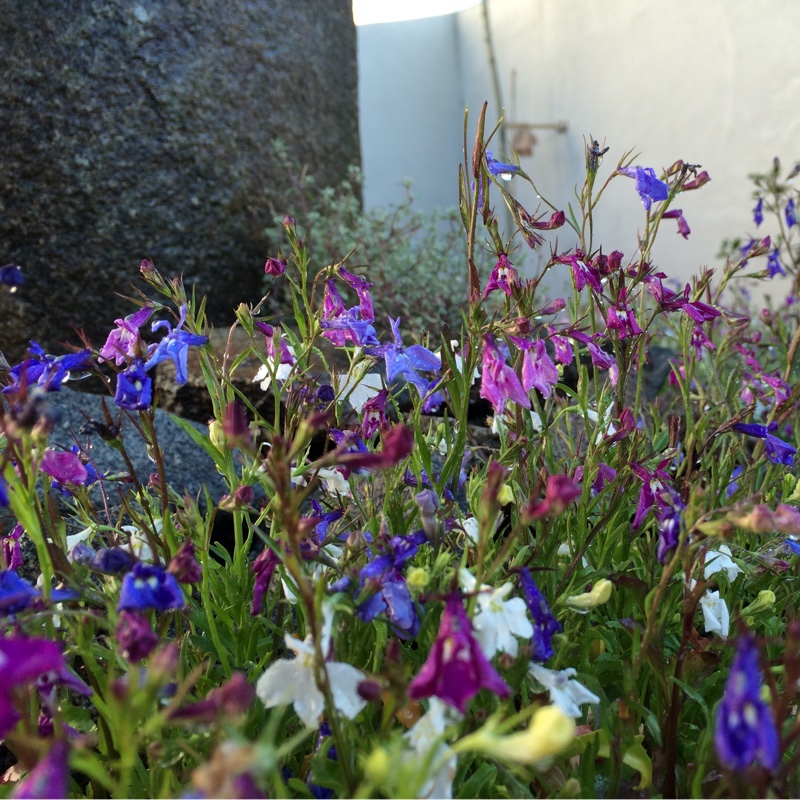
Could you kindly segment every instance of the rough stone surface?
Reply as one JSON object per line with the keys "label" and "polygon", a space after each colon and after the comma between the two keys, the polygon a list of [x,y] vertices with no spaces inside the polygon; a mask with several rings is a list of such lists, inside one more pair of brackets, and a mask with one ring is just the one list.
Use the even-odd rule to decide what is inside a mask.
{"label": "rough stone surface", "polygon": [[[156,409],[154,424],[158,441],[165,455],[164,465],[168,482],[179,493],[187,492],[190,496],[197,497],[203,486],[207,487],[213,501],[217,502],[226,492],[226,487],[211,458],[161,409]],[[126,466],[121,454],[103,441],[99,434],[80,434],[88,419],[103,422],[102,396],[77,392],[64,386],[61,391],[48,394],[48,400],[59,412],[59,420],[50,436],[49,443],[52,447],[70,447],[78,442],[84,448],[88,440],[92,446],[89,451],[96,469],[103,474],[126,472]],[[156,472],[156,464],[148,457],[146,445],[124,413],[122,419],[122,439],[140,482],[146,484],[151,473]],[[107,398],[106,404],[115,421],[120,410]],[[197,430],[207,435],[208,427],[197,423],[190,423]],[[118,505],[112,495],[109,500],[114,505]]]}
{"label": "rough stone surface", "polygon": [[72,325],[84,327],[98,347],[116,317],[131,310],[115,293],[130,294],[142,258],[151,258],[165,275],[184,273],[188,285],[209,296],[208,313],[214,324],[230,324],[235,305],[260,298],[264,259],[271,249],[264,232],[274,213],[288,213],[281,200],[288,178],[278,173],[270,151],[275,137],[283,140],[299,163],[307,164],[321,186],[343,180],[348,165],[359,161],[356,42],[350,0],[244,0],[172,2],[149,0],[93,0],[65,5],[57,0],[3,0],[0,4],[0,129],[0,263],[16,262],[24,268],[27,283],[16,294],[0,293],[0,348],[11,361],[20,359],[30,337],[43,342],[75,341]]}

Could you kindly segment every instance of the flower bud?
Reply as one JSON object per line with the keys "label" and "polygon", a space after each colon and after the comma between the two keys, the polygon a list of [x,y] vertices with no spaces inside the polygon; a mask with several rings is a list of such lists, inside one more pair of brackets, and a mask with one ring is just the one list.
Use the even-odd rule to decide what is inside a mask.
{"label": "flower bud", "polygon": [[743,617],[750,617],[763,612],[774,606],[776,600],[776,596],[774,592],[770,590],[761,590],[754,601],[741,611]]}
{"label": "flower bud", "polygon": [[576,726],[574,719],[567,715],[556,705],[550,705],[539,708],[535,711],[528,728],[524,731],[506,736],[495,735],[493,731],[494,726],[490,723],[474,733],[463,738],[452,748],[458,752],[476,751],[501,760],[524,764],[530,764],[541,770],[549,767],[554,757],[569,746],[575,738]]}
{"label": "flower bud", "polygon": [[388,776],[392,767],[388,754],[385,748],[377,746],[367,758],[364,763],[364,773],[368,780],[376,784],[381,784]]}
{"label": "flower bud", "polygon": [[610,598],[613,587],[613,584],[608,579],[601,579],[595,583],[590,592],[572,596],[566,599],[567,606],[581,613],[585,613],[594,608],[607,602]]}

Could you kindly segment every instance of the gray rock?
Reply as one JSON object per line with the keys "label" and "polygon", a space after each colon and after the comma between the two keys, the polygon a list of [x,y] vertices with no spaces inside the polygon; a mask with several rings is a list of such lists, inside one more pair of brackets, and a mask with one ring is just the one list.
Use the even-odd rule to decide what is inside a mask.
{"label": "gray rock", "polygon": [[[168,482],[179,494],[186,492],[195,498],[206,485],[215,504],[226,492],[226,486],[212,460],[166,412],[156,409],[154,421],[157,439],[164,454],[164,463]],[[61,391],[48,394],[48,400],[56,410],[57,423],[50,436],[50,445],[68,448],[76,444],[85,449],[88,443],[91,447],[88,451],[97,470],[103,474],[125,472],[127,468],[122,455],[103,440],[99,433],[80,433],[89,419],[103,423],[102,396],[78,392],[62,386]],[[122,440],[140,482],[147,484],[150,474],[156,472],[155,462],[148,456],[146,444],[123,411],[121,430]],[[105,402],[115,422],[120,411],[109,397]],[[113,483],[109,483],[107,488],[110,493],[109,501],[116,507],[120,502],[113,494]],[[193,422],[189,422],[198,431],[207,435],[207,427]]]}
{"label": "gray rock", "polygon": [[75,341],[72,326],[83,327],[98,347],[116,318],[133,310],[117,293],[131,294],[131,283],[139,285],[138,264],[147,257],[167,276],[183,273],[188,285],[209,296],[207,310],[212,323],[230,325],[234,306],[261,298],[264,259],[277,247],[263,233],[275,214],[292,213],[283,203],[288,177],[280,173],[271,152],[273,139],[282,139],[297,162],[308,165],[319,186],[334,185],[344,179],[348,165],[359,162],[356,43],[350,0],[190,0],[89,0],[65,5],[57,0],[6,0],[0,4],[0,130],[0,262],[21,264],[27,280],[16,294],[0,292],[0,348],[12,363],[22,358],[29,338],[38,339],[48,350],[55,341]]}

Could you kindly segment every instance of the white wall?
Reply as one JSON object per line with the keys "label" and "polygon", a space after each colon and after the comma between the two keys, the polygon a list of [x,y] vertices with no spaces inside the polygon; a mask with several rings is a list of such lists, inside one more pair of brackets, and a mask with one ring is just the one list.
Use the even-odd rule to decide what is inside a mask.
{"label": "white wall", "polygon": [[[627,149],[636,148],[641,166],[666,167],[679,158],[703,165],[713,181],[679,201],[693,233],[687,242],[667,222],[653,259],[668,274],[687,278],[703,265],[720,265],[715,257],[722,239],[755,232],[750,212],[753,204],[747,173],[767,170],[776,154],[789,166],[800,157],[800,2],[796,0],[617,0],[489,0],[489,8],[504,101],[508,107],[511,69],[517,70],[517,117],[526,122],[568,121],[568,133],[541,132],[534,156],[521,162],[541,191],[559,207],[574,199],[572,188],[584,178],[584,137],[590,134],[611,147],[603,165],[609,172]],[[490,101],[488,121],[498,118],[487,61],[481,7],[447,17],[359,28],[360,108],[368,206],[388,200],[392,186],[406,176],[414,178],[421,207],[455,203],[455,171],[460,158],[461,124],[465,104],[476,112],[485,99]],[[605,251],[633,252],[644,212],[631,180],[621,178],[613,182],[596,228]],[[458,78],[453,77],[452,58],[456,57]],[[569,245],[562,233],[559,247]]]}
{"label": "white wall", "polygon": [[459,68],[457,15],[445,15],[425,19],[363,26],[358,28],[359,97],[363,171],[365,176],[364,203],[367,208],[399,202],[406,194],[401,184],[405,178],[413,178],[413,192],[420,208],[451,207],[457,205],[457,172],[463,136],[464,95]]}

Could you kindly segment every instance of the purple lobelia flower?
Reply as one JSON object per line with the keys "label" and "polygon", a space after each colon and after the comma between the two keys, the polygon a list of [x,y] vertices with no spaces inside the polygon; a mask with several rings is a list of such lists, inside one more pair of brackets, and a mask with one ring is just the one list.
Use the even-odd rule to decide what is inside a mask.
{"label": "purple lobelia flower", "polygon": [[114,402],[118,407],[128,410],[146,410],[151,406],[153,395],[153,386],[151,377],[147,374],[144,362],[138,358],[125,370],[118,374]]}
{"label": "purple lobelia flower", "polygon": [[359,308],[362,319],[368,322],[374,322],[374,311],[370,291],[372,284],[367,281],[362,277],[351,273],[343,267],[339,271],[339,275],[356,293],[359,299]]}
{"label": "purple lobelia flower", "polygon": [[83,485],[89,477],[88,471],[78,455],[70,450],[61,452],[49,449],[45,453],[40,466],[40,470],[61,484]]}
{"label": "purple lobelia flower", "polygon": [[287,267],[287,263],[286,259],[278,257],[272,257],[267,259],[264,269],[266,274],[274,277],[278,277],[285,274]]}
{"label": "purple lobelia flower", "polygon": [[652,202],[663,201],[667,199],[669,191],[667,184],[656,178],[653,168],[648,168],[636,167],[619,168],[618,172],[636,180],[636,189],[641,199],[646,210],[650,209]]}
{"label": "purple lobelia flower", "polygon": [[413,448],[414,440],[413,430],[402,424],[397,424],[388,429],[384,429],[381,436],[382,450],[374,452],[347,452],[337,453],[336,464],[354,470],[366,470],[387,469],[396,465],[410,454]]}
{"label": "purple lobelia flower", "polygon": [[767,458],[773,463],[792,467],[797,450],[792,446],[772,434],[778,427],[777,423],[773,422],[767,425],[740,423],[733,425],[733,430],[752,436],[764,439]]}
{"label": "purple lobelia flower", "polygon": [[185,602],[176,578],[171,574],[159,567],[147,565],[140,562],[134,566],[132,571],[124,576],[117,608],[119,611],[128,610],[144,610],[151,608],[160,611],[183,608]]}
{"label": "purple lobelia flower", "polygon": [[34,683],[43,675],[50,673],[60,674],[67,670],[61,650],[55,642],[41,638],[32,638],[26,639],[14,637],[0,639],[0,738],[4,738],[13,729],[20,717],[14,706],[13,699],[14,690],[19,687]]}
{"label": "purple lobelia flower", "polygon": [[387,418],[385,412],[385,408],[388,396],[388,391],[384,389],[377,393],[377,395],[364,403],[362,410],[363,417],[361,427],[361,433],[363,438],[368,441],[371,440],[380,429],[387,424]]}
{"label": "purple lobelia flower", "polygon": [[486,299],[490,293],[498,289],[504,292],[507,296],[511,296],[512,290],[512,286],[519,284],[519,276],[517,271],[509,262],[508,257],[505,253],[501,253],[491,273],[483,294],[483,299]]}
{"label": "purple lobelia flower", "polygon": [[797,212],[795,206],[794,199],[790,199],[785,206],[785,217],[787,226],[790,228],[798,224]]}
{"label": "purple lobelia flower", "polygon": [[546,662],[554,653],[551,642],[553,635],[562,631],[562,626],[553,616],[546,600],[533,579],[528,568],[524,566],[519,573],[523,596],[532,620],[534,632],[531,644],[532,648],[531,656],[533,661]]}
{"label": "purple lobelia flower", "polygon": [[753,210],[753,216],[754,222],[757,227],[761,225],[764,219],[763,210],[763,198],[759,197],[756,205]]}
{"label": "purple lobelia flower", "polygon": [[723,699],[718,708],[714,736],[715,747],[721,763],[729,769],[739,770],[748,768],[757,760],[768,770],[776,769],[780,760],[778,732],[771,711],[761,698],[763,678],[759,662],[759,655],[755,637],[748,630],[739,639],[736,656],[729,672]]}
{"label": "purple lobelia flower", "polygon": [[678,232],[681,235],[687,240],[691,232],[691,231],[686,220],[683,215],[681,210],[671,210],[663,213],[663,218],[667,219],[668,218],[677,220]]}
{"label": "purple lobelia flower", "polygon": [[[343,300],[332,278],[327,279],[325,287],[320,324],[323,330],[323,336],[339,347],[345,346],[348,340],[359,346],[380,347],[375,329],[371,323],[374,317],[368,291],[369,284],[357,276],[346,274],[356,283],[354,287],[359,295],[360,306],[349,309],[345,309]],[[365,310],[371,319],[362,317]]]}
{"label": "purple lobelia flower", "polygon": [[135,313],[124,318],[115,320],[116,328],[111,331],[104,345],[99,351],[98,362],[114,360],[117,366],[121,366],[130,360],[140,358],[141,342],[139,329],[149,318],[153,312],[152,308],[145,306]]}
{"label": "purple lobelia flower", "polygon": [[2,548],[2,569],[15,570],[24,564],[22,556],[20,540],[24,530],[21,524],[17,523],[13,529],[7,534],[0,536],[0,548]]}
{"label": "purple lobelia flower", "polygon": [[587,284],[598,294],[602,294],[603,288],[600,272],[595,266],[586,264],[584,260],[584,253],[577,251],[574,253],[570,253],[560,256],[553,256],[554,263],[570,264],[574,281],[577,291],[582,291]]}
{"label": "purple lobelia flower", "polygon": [[660,503],[661,507],[657,519],[657,526],[659,530],[659,539],[657,549],[657,559],[662,565],[666,564],[669,557],[678,545],[681,526],[681,513],[685,506],[676,491],[668,488],[660,494]]}
{"label": "purple lobelia flower", "polygon": [[179,583],[199,583],[202,579],[202,566],[198,561],[195,554],[195,547],[194,542],[190,539],[186,539],[181,545],[169,563],[167,571],[174,576]]}
{"label": "purple lobelia flower", "polygon": [[482,379],[480,396],[492,403],[496,414],[502,414],[509,399],[527,409],[530,409],[530,400],[514,370],[506,364],[505,360],[490,335],[486,336],[482,358]]}
{"label": "purple lobelia flower", "polygon": [[202,346],[208,342],[208,337],[183,330],[187,312],[187,305],[181,305],[179,323],[174,329],[168,321],[160,320],[153,323],[151,327],[153,331],[166,327],[167,333],[157,345],[150,351],[148,359],[145,365],[145,369],[149,370],[154,366],[166,360],[170,360],[174,362],[176,373],[176,384],[185,385],[188,381],[188,347],[193,346]]}
{"label": "purple lobelia flower", "polygon": [[275,570],[277,566],[281,563],[280,557],[276,551],[271,548],[267,547],[259,554],[253,562],[251,569],[255,576],[255,580],[250,615],[255,616],[260,612],[264,598]]}
{"label": "purple lobelia flower", "polygon": [[69,752],[69,745],[63,740],[54,741],[46,755],[42,757],[39,761],[14,790],[11,796],[16,799],[53,798],[63,798],[68,796],[69,788],[69,772],[68,768]]}
{"label": "purple lobelia flower", "polygon": [[131,663],[138,663],[149,655],[159,643],[159,638],[153,631],[147,616],[137,611],[122,611],[119,615],[116,628],[116,637],[125,656]]}
{"label": "purple lobelia flower", "polygon": [[422,669],[409,686],[409,696],[413,699],[435,696],[464,714],[467,703],[484,687],[502,698],[508,697],[511,691],[490,663],[473,634],[471,624],[463,605],[461,595],[453,593],[448,597],[437,637],[433,644],[430,654]]}
{"label": "purple lobelia flower", "polygon": [[549,339],[553,345],[554,349],[555,360],[563,364],[567,364],[571,363],[574,357],[572,347],[568,338],[555,332],[554,326],[548,326]]}
{"label": "purple lobelia flower", "polygon": [[631,470],[643,483],[638,500],[636,512],[632,524],[633,530],[639,529],[649,509],[656,505],[661,508],[661,493],[670,477],[665,469],[669,463],[669,458],[659,463],[655,470],[651,471],[640,465],[634,463],[630,464]]}

